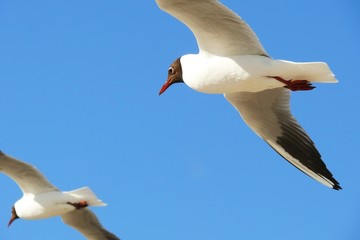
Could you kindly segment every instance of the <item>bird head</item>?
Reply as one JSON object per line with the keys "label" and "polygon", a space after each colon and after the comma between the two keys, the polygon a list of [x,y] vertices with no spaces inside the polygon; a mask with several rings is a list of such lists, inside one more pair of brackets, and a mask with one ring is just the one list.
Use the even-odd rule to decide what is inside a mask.
{"label": "bird head", "polygon": [[170,87],[171,85],[175,83],[179,83],[184,82],[182,76],[182,69],[180,61],[180,58],[178,58],[171,64],[168,70],[168,75],[167,79],[165,83],[160,90],[159,95],[160,95],[167,90],[166,89]]}

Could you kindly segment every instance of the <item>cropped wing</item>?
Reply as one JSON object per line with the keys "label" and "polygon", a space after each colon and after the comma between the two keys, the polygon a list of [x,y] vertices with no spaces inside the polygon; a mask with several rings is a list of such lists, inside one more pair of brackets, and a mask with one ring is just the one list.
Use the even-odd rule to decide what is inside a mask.
{"label": "cropped wing", "polygon": [[74,210],[62,215],[63,222],[74,228],[80,232],[89,240],[119,240],[119,238],[110,232],[105,229],[100,223],[97,217],[92,211],[87,208],[83,208],[78,210]]}
{"label": "cropped wing", "polygon": [[216,0],[156,0],[159,8],[173,16],[185,24],[192,31],[196,38],[200,51],[204,51],[221,56],[246,55],[260,55],[267,56],[266,52],[262,46],[256,35],[248,25],[236,14],[218,1]]}
{"label": "cropped wing", "polygon": [[29,164],[16,159],[7,155],[0,151],[0,171],[14,180],[18,185],[24,194],[39,194],[44,192],[55,191],[59,190],[49,182],[42,173],[38,171],[35,167]]}

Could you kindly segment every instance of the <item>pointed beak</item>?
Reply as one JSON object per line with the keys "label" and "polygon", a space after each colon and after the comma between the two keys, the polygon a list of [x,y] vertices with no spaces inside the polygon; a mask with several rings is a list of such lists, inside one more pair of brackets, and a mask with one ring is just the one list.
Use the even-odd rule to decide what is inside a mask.
{"label": "pointed beak", "polygon": [[17,219],[17,216],[13,214],[10,219],[8,225],[9,228],[10,226],[15,219]]}
{"label": "pointed beak", "polygon": [[159,94],[160,95],[164,92],[165,92],[168,87],[170,87],[170,86],[172,83],[170,77],[161,88]]}

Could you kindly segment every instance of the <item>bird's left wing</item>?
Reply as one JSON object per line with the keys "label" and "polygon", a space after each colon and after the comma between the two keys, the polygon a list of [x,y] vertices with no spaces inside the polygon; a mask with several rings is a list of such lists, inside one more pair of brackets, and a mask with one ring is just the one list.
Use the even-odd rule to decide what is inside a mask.
{"label": "bird's left wing", "polygon": [[49,182],[44,175],[33,166],[29,164],[16,159],[7,155],[0,151],[0,172],[4,173],[15,181],[21,189],[24,194],[30,193],[31,194],[39,194],[44,192],[55,191],[59,190]]}
{"label": "bird's left wing", "polygon": [[80,232],[89,240],[121,240],[116,236],[108,231],[103,227],[94,213],[90,210],[86,208],[82,208],[77,210],[76,209],[65,214],[61,216],[63,221],[63,222],[76,229]]}
{"label": "bird's left wing", "polygon": [[160,9],[170,14],[182,22],[192,31],[196,38],[199,49],[214,54],[222,56],[247,55],[260,55],[267,56],[266,52],[262,46],[256,35],[246,22],[244,21],[236,14],[217,0],[155,0]]}
{"label": "bird's left wing", "polygon": [[338,182],[334,179],[332,174],[327,168],[313,142],[296,120],[291,114],[289,105],[290,97],[289,89],[281,88],[276,88],[257,92],[244,92],[225,94],[225,98],[237,109],[244,120],[253,131],[262,138],[277,152],[290,163],[309,176],[329,187],[337,190],[341,188]]}

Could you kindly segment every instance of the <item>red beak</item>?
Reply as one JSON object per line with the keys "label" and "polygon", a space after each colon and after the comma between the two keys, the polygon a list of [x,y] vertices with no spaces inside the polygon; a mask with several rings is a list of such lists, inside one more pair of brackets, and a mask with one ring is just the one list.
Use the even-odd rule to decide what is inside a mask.
{"label": "red beak", "polygon": [[164,92],[165,92],[167,88],[171,85],[171,81],[169,80],[167,80],[160,90],[159,95],[160,95]]}
{"label": "red beak", "polygon": [[14,215],[12,215],[10,220],[9,221],[8,226],[9,228],[12,223],[17,217]]}

